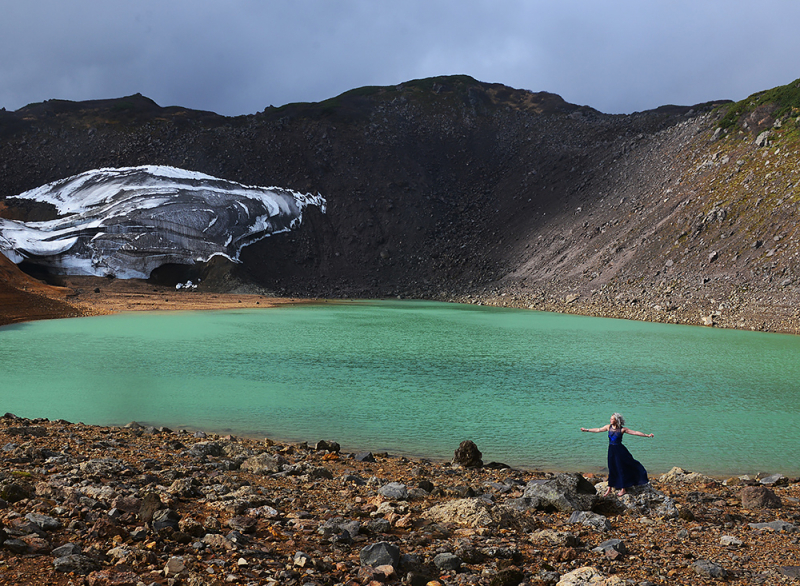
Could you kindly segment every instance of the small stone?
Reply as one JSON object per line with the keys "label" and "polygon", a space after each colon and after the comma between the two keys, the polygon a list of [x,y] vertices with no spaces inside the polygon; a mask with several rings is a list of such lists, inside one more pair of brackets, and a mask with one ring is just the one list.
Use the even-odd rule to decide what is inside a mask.
{"label": "small stone", "polygon": [[604,532],[611,529],[611,524],[605,516],[588,511],[574,511],[568,520],[570,524],[579,523],[591,527],[597,531]]}
{"label": "small stone", "polygon": [[312,558],[307,554],[303,552],[299,551],[294,554],[293,560],[293,566],[304,568],[305,567],[310,567],[312,564]]}
{"label": "small stone", "polygon": [[721,566],[708,560],[701,559],[696,561],[693,565],[693,567],[696,573],[702,576],[718,579],[724,579],[727,575],[727,571]]}
{"label": "small stone", "polygon": [[35,513],[28,513],[25,518],[34,523],[42,529],[48,531],[56,530],[61,528],[61,523],[56,519],[46,515]]}
{"label": "small stone", "polygon": [[56,548],[51,551],[52,555],[57,558],[62,557],[69,555],[79,555],[82,553],[82,549],[80,545],[73,543],[67,543]]}
{"label": "small stone", "polygon": [[448,552],[444,552],[435,556],[433,561],[438,570],[443,572],[456,571],[462,566],[462,560],[454,554]]}
{"label": "small stone", "polygon": [[611,539],[601,543],[596,547],[592,551],[600,553],[606,553],[610,550],[614,550],[620,554],[624,554],[628,553],[627,548],[622,540],[618,539]]}
{"label": "small stone", "polygon": [[175,576],[179,574],[184,571],[185,567],[184,558],[180,556],[172,556],[167,562],[164,568],[164,572],[167,577],[171,576]]}
{"label": "small stone", "polygon": [[71,554],[54,559],[54,566],[57,571],[68,573],[70,572],[85,575],[97,570],[99,566],[96,562],[87,556]]}

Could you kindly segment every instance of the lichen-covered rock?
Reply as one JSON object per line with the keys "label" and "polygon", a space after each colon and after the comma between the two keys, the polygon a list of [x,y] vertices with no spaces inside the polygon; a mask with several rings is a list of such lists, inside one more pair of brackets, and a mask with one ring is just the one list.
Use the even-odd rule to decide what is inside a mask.
{"label": "lichen-covered rock", "polygon": [[440,523],[452,523],[469,527],[525,527],[528,523],[527,518],[519,512],[506,506],[491,504],[480,498],[468,498],[450,501],[435,506],[423,513],[421,517]]}
{"label": "lichen-covered rock", "polygon": [[241,465],[241,470],[255,474],[268,474],[282,472],[284,465],[288,463],[284,458],[278,455],[273,456],[267,453],[261,453],[245,460]]}
{"label": "lichen-covered rock", "polygon": [[708,481],[712,480],[708,477],[696,472],[688,472],[679,467],[673,467],[670,471],[664,474],[659,477],[659,482],[664,483],[691,483],[698,482]]}

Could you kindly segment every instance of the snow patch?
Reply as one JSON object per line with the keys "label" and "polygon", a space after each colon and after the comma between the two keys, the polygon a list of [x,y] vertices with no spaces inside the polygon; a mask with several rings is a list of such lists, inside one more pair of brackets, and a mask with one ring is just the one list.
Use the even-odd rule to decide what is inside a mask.
{"label": "snow patch", "polygon": [[22,222],[0,219],[0,252],[16,263],[26,259],[48,267],[56,273],[105,276],[114,275],[119,278],[147,278],[153,269],[165,263],[194,264],[197,260],[207,262],[212,256],[221,255],[237,262],[242,248],[273,234],[287,231],[301,224],[303,208],[311,204],[326,212],[326,200],[320,195],[304,194],[276,187],[249,186],[200,173],[166,166],[143,166],[139,167],[98,169],[60,180],[20,194],[17,198],[53,204],[60,218],[45,222]]}

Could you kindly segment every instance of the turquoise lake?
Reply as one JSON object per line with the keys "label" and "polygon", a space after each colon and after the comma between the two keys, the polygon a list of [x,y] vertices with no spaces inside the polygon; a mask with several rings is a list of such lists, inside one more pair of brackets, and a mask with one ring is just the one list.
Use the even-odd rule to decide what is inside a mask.
{"label": "turquoise lake", "polygon": [[605,426],[612,411],[623,412],[628,427],[656,435],[653,439],[625,436],[625,444],[653,475],[675,466],[716,475],[773,472],[800,475],[800,337],[417,301],[378,301],[295,306],[245,311],[142,313],[28,323],[0,328],[0,410],[18,415],[117,426],[130,422],[299,441],[336,440],[347,451],[371,450],[449,460],[462,439],[475,440],[485,459],[527,468],[597,472],[604,469],[607,440],[603,434],[580,433],[579,428]]}

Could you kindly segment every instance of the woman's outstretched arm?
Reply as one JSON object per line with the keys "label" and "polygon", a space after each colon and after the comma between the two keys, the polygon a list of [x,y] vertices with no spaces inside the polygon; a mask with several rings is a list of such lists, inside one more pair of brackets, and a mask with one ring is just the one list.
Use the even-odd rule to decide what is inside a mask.
{"label": "woman's outstretched arm", "polygon": [[583,432],[589,432],[596,433],[608,431],[610,424],[606,424],[605,426],[598,428],[581,428],[582,433]]}
{"label": "woman's outstretched arm", "polygon": [[632,435],[651,438],[655,436],[651,432],[650,434],[646,434],[638,431],[632,430],[628,428],[623,428],[623,433],[627,433]]}

